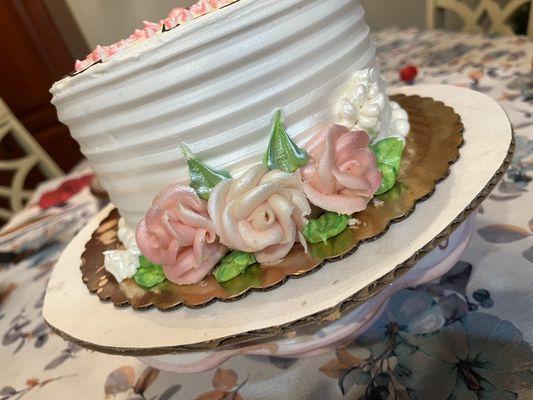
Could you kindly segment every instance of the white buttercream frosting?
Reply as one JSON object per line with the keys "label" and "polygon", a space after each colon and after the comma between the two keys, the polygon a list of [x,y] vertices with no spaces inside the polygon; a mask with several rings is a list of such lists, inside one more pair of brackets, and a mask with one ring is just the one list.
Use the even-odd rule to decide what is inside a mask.
{"label": "white buttercream frosting", "polygon": [[407,112],[403,109],[401,107],[398,103],[391,101],[390,104],[391,112],[389,132],[381,132],[377,139],[378,141],[387,137],[396,137],[405,139],[410,130],[410,125],[408,116]]}
{"label": "white buttercream frosting", "polygon": [[122,217],[119,221],[119,228],[117,234],[118,238],[122,243],[127,250],[133,254],[138,256],[142,254],[141,253],[137,245],[136,239],[136,235],[135,231],[128,228],[125,223],[125,221]]}
{"label": "white buttercream frosting", "polygon": [[384,112],[388,104],[388,99],[385,93],[380,90],[379,81],[379,74],[375,67],[358,71],[353,76],[351,84],[348,90],[340,101],[338,108],[338,114],[341,123],[352,130],[363,130],[377,135],[381,129]]}
{"label": "white buttercream frosting", "polygon": [[[171,30],[151,37],[76,76],[66,78],[53,86],[52,91],[60,120],[67,125],[131,230],[135,229],[161,188],[177,182],[185,183],[189,177],[186,160],[179,150],[179,143],[186,143],[199,158],[214,168],[227,170],[235,176],[261,160],[267,146],[274,109],[283,108],[288,134],[301,146],[332,123],[338,123],[337,104],[355,72],[375,65],[375,52],[364,17],[364,11],[357,0],[285,0],[267,1],[242,0]],[[382,126],[390,123],[390,117],[383,117]],[[384,84],[378,92],[384,93]]]}
{"label": "white buttercream frosting", "polygon": [[77,60],[75,64],[75,71],[80,72],[90,67],[99,62],[106,62],[110,58],[129,47],[137,44],[155,35],[162,34],[164,30],[169,30],[174,28],[179,25],[182,25],[193,19],[217,10],[218,8],[226,6],[239,0],[197,0],[199,1],[188,9],[179,7],[170,11],[168,17],[156,23],[148,21],[143,21],[145,28],[135,30],[133,34],[126,39],[121,40],[109,46],[102,46],[98,45],[84,60]]}
{"label": "white buttercream frosting", "polygon": [[112,274],[119,283],[128,278],[132,278],[135,274],[139,267],[139,257],[126,250],[113,250],[109,251],[104,251],[105,269]]}
{"label": "white buttercream frosting", "polygon": [[410,128],[407,114],[397,103],[389,101],[388,97],[382,88],[383,84],[379,72],[376,68],[368,68],[356,72],[353,76],[352,80],[346,92],[339,102],[337,109],[337,113],[340,123],[352,130],[364,130],[371,136],[379,140],[389,137],[398,137],[404,139],[408,133]]}
{"label": "white buttercream frosting", "polygon": [[128,278],[132,278],[138,269],[139,267],[139,257],[141,253],[138,248],[135,238],[135,232],[126,227],[124,219],[120,219],[117,236],[124,246],[126,250],[112,250],[104,252],[104,266],[106,270],[112,274],[119,283]]}

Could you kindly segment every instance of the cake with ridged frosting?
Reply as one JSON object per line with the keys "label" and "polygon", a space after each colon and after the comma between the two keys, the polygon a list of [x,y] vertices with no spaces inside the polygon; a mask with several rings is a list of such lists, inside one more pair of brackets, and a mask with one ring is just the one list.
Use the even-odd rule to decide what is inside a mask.
{"label": "cake with ridged frosting", "polygon": [[355,0],[201,0],[189,9],[176,8],[159,23],[148,23],[129,38],[106,47],[99,46],[84,60],[76,62],[75,72],[55,84],[51,90],[60,120],[66,124],[123,218],[118,234],[127,249],[106,253],[106,267],[119,281],[133,277],[140,269],[161,266],[165,278],[177,284],[195,284],[213,271],[218,281],[226,281],[250,264],[276,264],[288,253],[294,244],[325,240],[356,220],[356,213],[364,209],[376,193],[384,192],[392,186],[409,126],[406,112],[389,100],[376,64],[375,51],[361,5]]}

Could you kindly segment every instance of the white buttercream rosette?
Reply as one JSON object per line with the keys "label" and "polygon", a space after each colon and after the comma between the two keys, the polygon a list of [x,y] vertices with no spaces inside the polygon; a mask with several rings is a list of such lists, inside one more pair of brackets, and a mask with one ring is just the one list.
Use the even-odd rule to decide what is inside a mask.
{"label": "white buttercream rosette", "polygon": [[391,115],[390,126],[388,132],[380,132],[377,141],[384,139],[388,137],[396,137],[405,139],[410,130],[410,125],[408,115],[407,113],[398,103],[390,101]]}
{"label": "white buttercream rosette", "polygon": [[117,235],[119,240],[124,246],[126,250],[110,250],[104,252],[104,263],[105,269],[113,275],[119,283],[128,278],[132,278],[138,269],[139,267],[139,257],[141,254],[136,242],[135,233],[126,227],[124,219],[121,218],[118,225],[119,227]]}
{"label": "white buttercream rosette", "polygon": [[240,178],[223,181],[214,188],[210,196],[208,204],[208,212],[221,243],[232,249],[254,254],[258,262],[264,264],[275,264],[282,260],[290,251],[304,229],[307,221],[306,217],[312,212],[308,201],[302,190],[302,182],[296,174],[287,173],[277,170],[269,171],[264,165],[257,165],[248,170]]}
{"label": "white buttercream rosette", "polygon": [[337,112],[340,124],[345,126],[354,131],[363,130],[379,140],[389,137],[394,137],[405,138],[408,133],[410,128],[407,114],[397,103],[389,101],[388,97],[380,87],[380,76],[378,70],[374,68],[357,71],[354,75],[347,91],[339,102]]}
{"label": "white buttercream rosette", "polygon": [[363,130],[369,132],[380,132],[382,116],[387,104],[388,100],[385,94],[381,92],[379,85],[379,75],[376,69],[370,68],[358,71],[354,75],[350,87],[339,103],[338,116],[342,124],[353,130]]}

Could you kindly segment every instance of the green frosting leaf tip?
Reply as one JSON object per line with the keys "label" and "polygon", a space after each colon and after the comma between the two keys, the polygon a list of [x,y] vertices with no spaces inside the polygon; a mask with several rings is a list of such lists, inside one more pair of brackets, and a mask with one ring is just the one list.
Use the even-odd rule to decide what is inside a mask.
{"label": "green frosting leaf tip", "polygon": [[200,198],[207,201],[213,188],[218,184],[224,180],[231,179],[231,175],[227,172],[213,169],[196,159],[194,153],[185,145],[181,142],[180,147],[183,154],[187,159],[189,169],[190,181],[191,181],[190,185],[196,192]]}
{"label": "green frosting leaf tip", "polygon": [[282,122],[283,120],[283,118],[282,109],[276,109],[274,116],[274,122]]}
{"label": "green frosting leaf tip", "polygon": [[284,125],[282,112],[279,108],[275,113],[273,127],[267,151],[264,157],[264,164],[271,170],[281,170],[288,173],[292,173],[304,166],[309,162],[309,157],[306,151],[296,145],[289,136]]}
{"label": "green frosting leaf tip", "polygon": [[399,138],[391,137],[392,138],[387,138],[373,144],[371,147],[377,159],[377,165],[382,174],[382,183],[376,194],[377,195],[385,193],[395,186],[400,170],[401,159],[405,145],[405,141]]}
{"label": "green frosting leaf tip", "polygon": [[249,266],[255,264],[256,260],[254,254],[237,251],[233,251],[224,257],[221,261],[218,267],[214,270],[213,274],[218,283],[222,283],[227,282],[244,273]]}
{"label": "green frosting leaf tip", "polygon": [[307,241],[312,244],[325,243],[330,239],[337,236],[345,230],[348,226],[350,216],[346,215],[342,215],[332,212],[327,212],[320,217],[320,218],[309,221],[304,230],[303,234]]}
{"label": "green frosting leaf tip", "polygon": [[133,277],[134,281],[140,286],[144,288],[150,289],[166,280],[162,266],[155,264],[150,261],[145,257],[141,255],[139,258],[139,268],[136,272]]}
{"label": "green frosting leaf tip", "polygon": [[180,148],[182,152],[182,153],[187,159],[188,160],[194,159],[195,157],[191,150],[183,143],[180,143]]}

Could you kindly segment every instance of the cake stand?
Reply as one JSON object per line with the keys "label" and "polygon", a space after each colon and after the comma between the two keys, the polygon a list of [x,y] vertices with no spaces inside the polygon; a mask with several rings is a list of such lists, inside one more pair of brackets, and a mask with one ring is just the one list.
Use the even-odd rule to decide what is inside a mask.
{"label": "cake stand", "polygon": [[233,357],[246,355],[263,356],[271,356],[297,359],[318,356],[351,342],[378,318],[386,308],[389,299],[397,292],[403,289],[423,284],[443,276],[457,263],[467,247],[475,230],[475,220],[476,214],[472,213],[462,225],[456,230],[448,238],[419,262],[408,272],[378,294],[337,321],[327,324],[318,325],[305,328],[302,332],[295,331],[290,337],[275,338],[255,344],[236,345],[231,347],[202,352],[185,352],[181,353],[139,358],[143,363],[158,369],[181,374],[204,372],[219,367]]}
{"label": "cake stand", "polygon": [[[436,192],[427,200],[417,205],[415,212],[404,221],[396,224],[380,239],[362,245],[354,255],[332,263],[311,275],[290,281],[272,291],[256,293],[234,303],[216,303],[199,310],[183,308],[167,312],[157,310],[135,311],[130,308],[119,308],[101,301],[87,290],[81,279],[80,258],[86,242],[111,209],[105,209],[79,233],[66,249],[57,264],[51,277],[44,302],[43,316],[53,329],[64,338],[89,349],[106,353],[144,357],[144,362],[172,370],[199,362],[205,367],[192,366],[189,371],[206,369],[205,357],[218,357],[213,366],[244,348],[247,353],[307,356],[319,353],[344,340],[350,339],[378,314],[388,298],[399,289],[438,277],[451,268],[464,249],[473,228],[473,220],[468,220],[461,231],[450,237],[489,194],[506,170],[512,158],[513,140],[511,125],[503,110],[495,101],[480,93],[457,87],[438,85],[399,88],[398,93],[431,97],[453,107],[462,118],[465,142],[460,158],[452,167],[449,177],[437,185]],[[452,253],[434,260],[428,259],[413,269],[420,260],[448,238],[456,244],[448,247]],[[286,338],[300,343],[309,341],[309,346],[287,347]],[[326,340],[319,342],[313,339],[320,329],[326,329]],[[185,352],[175,357],[155,357]],[[398,276],[410,269],[413,275]],[[205,354],[189,354],[200,350]],[[317,331],[316,324],[323,324]],[[365,301],[374,296],[372,302]]]}

